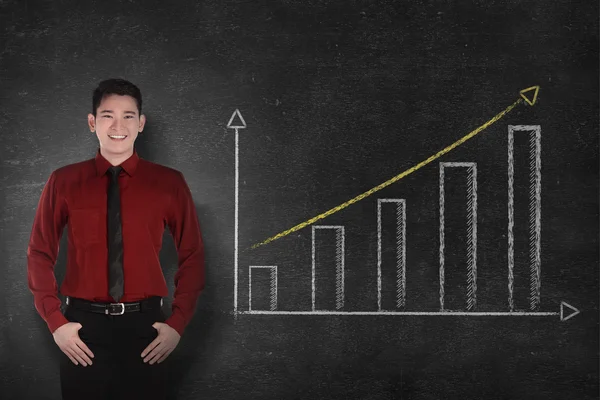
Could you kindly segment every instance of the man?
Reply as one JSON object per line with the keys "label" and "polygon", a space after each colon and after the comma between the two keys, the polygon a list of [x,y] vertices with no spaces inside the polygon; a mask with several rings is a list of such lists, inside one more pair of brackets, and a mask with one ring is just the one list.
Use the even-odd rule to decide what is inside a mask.
{"label": "man", "polygon": [[[92,113],[88,115],[88,124],[99,140],[99,147],[94,158],[59,168],[52,172],[42,192],[34,220],[28,250],[28,284],[33,296],[36,309],[47,325],[61,351],[60,376],[63,399],[164,399],[169,362],[163,363],[174,349],[194,313],[198,297],[204,288],[204,252],[200,229],[192,196],[183,176],[179,171],[141,159],[134,148],[135,139],[143,130],[146,120],[142,112],[142,98],[139,89],[130,82],[119,79],[110,79],[100,83],[94,92]],[[175,275],[175,288],[171,314],[167,319],[161,310],[162,298],[169,295],[158,257],[166,225],[172,234],[178,253],[178,269]],[[67,300],[63,315],[54,270],[60,240],[64,226],[68,226],[68,246],[66,275],[60,290]]]}

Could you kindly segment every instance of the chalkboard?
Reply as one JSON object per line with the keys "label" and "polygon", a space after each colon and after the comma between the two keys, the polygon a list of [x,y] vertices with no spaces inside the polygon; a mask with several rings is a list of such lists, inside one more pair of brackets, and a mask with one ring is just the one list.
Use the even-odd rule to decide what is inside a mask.
{"label": "chalkboard", "polygon": [[[172,356],[177,361],[171,384],[174,399],[598,399],[598,4],[590,1],[470,1],[466,2],[372,1],[177,1],[71,2],[0,2],[1,173],[0,398],[59,399],[58,348],[35,309],[27,284],[26,250],[39,195],[52,170],[93,157],[99,144],[86,125],[94,87],[105,78],[125,78],[141,88],[147,124],[135,145],[141,157],[182,171],[194,197],[206,247],[206,286],[193,319]],[[178,255],[167,229],[160,257],[172,297]],[[64,234],[56,267],[58,283],[64,278],[67,242]],[[170,313],[171,296],[163,307]]]}

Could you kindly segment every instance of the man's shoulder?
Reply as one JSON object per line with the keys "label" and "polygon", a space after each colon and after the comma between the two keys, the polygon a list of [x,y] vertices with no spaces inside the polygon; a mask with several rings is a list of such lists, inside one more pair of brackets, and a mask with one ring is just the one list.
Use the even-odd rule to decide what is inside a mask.
{"label": "man's shoulder", "polygon": [[172,167],[161,164],[144,159],[140,159],[139,162],[140,163],[139,167],[141,167],[146,171],[150,173],[154,176],[158,175],[164,178],[175,180],[180,180],[184,175],[178,170]]}
{"label": "man's shoulder", "polygon": [[81,161],[64,165],[57,168],[52,171],[51,176],[54,176],[55,179],[61,181],[73,179],[80,176],[88,174],[95,172],[94,158],[85,160]]}

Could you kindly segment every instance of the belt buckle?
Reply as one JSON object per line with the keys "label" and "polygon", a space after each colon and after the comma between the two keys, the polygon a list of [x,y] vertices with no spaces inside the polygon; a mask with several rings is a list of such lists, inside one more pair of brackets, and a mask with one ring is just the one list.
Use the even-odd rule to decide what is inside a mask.
{"label": "belt buckle", "polygon": [[109,306],[109,308],[113,306],[119,306],[119,304],[122,308],[120,312],[109,312],[108,307],[105,311],[105,314],[114,315],[123,315],[125,311],[125,304],[123,303],[110,303]]}

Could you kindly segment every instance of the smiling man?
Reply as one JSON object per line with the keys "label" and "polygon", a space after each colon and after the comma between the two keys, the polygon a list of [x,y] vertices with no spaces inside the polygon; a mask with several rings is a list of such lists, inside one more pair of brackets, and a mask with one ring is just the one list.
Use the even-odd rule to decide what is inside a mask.
{"label": "smiling man", "polygon": [[[140,158],[134,147],[135,139],[143,130],[146,120],[142,112],[142,95],[135,85],[123,79],[110,79],[100,83],[92,95],[92,113],[88,115],[88,127],[98,137],[99,147],[94,158],[58,168],[52,172],[41,194],[27,250],[28,284],[33,295],[35,307],[47,325],[61,351],[60,374],[63,399],[166,399],[169,358],[194,313],[198,297],[204,288],[204,251],[200,228],[191,192],[181,172]],[[158,257],[166,225],[172,235],[178,252],[178,261],[171,315],[167,318],[161,307],[168,291]],[[59,290],[66,300],[63,314],[54,271],[61,236],[64,226],[68,226],[67,274]]]}

